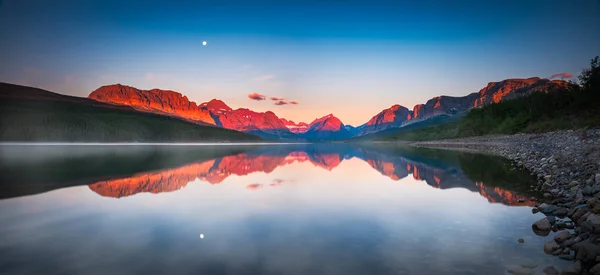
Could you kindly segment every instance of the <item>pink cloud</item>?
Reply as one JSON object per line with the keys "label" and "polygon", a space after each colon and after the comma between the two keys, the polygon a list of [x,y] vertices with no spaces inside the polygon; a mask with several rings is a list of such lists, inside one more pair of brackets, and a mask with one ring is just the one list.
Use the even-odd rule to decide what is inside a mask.
{"label": "pink cloud", "polygon": [[277,105],[284,105],[288,104],[288,103],[282,100],[278,101],[274,104]]}
{"label": "pink cloud", "polygon": [[261,184],[251,184],[247,186],[246,189],[251,190],[257,190],[263,187],[263,185]]}
{"label": "pink cloud", "polygon": [[554,74],[548,79],[562,78],[566,78],[568,79],[573,77],[574,76],[570,73],[568,72],[565,72],[561,73]]}
{"label": "pink cloud", "polygon": [[249,97],[250,99],[259,101],[267,99],[266,98],[266,96],[261,94],[256,93],[252,93],[248,95],[248,99]]}
{"label": "pink cloud", "polygon": [[289,104],[297,105],[299,103],[296,101],[290,101]]}
{"label": "pink cloud", "polygon": [[276,101],[281,101],[286,100],[284,98],[272,97],[270,97],[271,100]]}
{"label": "pink cloud", "polygon": [[273,182],[276,183],[282,183],[285,181],[282,179],[274,179]]}

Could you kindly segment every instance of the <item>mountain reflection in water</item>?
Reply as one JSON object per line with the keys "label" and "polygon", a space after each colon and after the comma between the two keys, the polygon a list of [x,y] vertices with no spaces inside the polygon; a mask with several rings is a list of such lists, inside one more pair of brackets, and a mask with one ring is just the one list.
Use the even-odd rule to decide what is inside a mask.
{"label": "mountain reflection in water", "polygon": [[[145,172],[126,177],[99,181],[89,185],[90,189],[101,196],[119,198],[146,192],[154,194],[179,190],[197,179],[212,184],[219,184],[232,175],[244,176],[257,172],[269,174],[279,167],[296,163],[310,163],[317,167],[330,171],[336,168],[345,160],[356,158],[363,160],[374,169],[393,180],[398,181],[410,175],[416,180],[423,181],[432,187],[441,189],[462,188],[477,192],[491,203],[499,203],[512,206],[531,206],[535,204],[527,194],[508,190],[512,186],[516,186],[525,191],[530,179],[525,172],[511,169],[507,162],[498,158],[476,155],[463,154],[421,149],[371,146],[367,148],[340,144],[320,144],[316,145],[268,146],[246,152],[191,163],[174,168]],[[249,190],[258,190],[264,187],[273,187],[288,183],[276,178],[273,183],[258,183],[245,186]],[[486,167],[483,172],[481,167]]]}

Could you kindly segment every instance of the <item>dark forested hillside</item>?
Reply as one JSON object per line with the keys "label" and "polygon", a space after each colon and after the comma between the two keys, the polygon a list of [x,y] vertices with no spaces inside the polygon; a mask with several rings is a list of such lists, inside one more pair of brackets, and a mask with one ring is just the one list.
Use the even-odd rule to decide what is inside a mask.
{"label": "dark forested hillside", "polygon": [[38,89],[10,84],[0,83],[0,141],[72,142],[189,142],[212,141],[222,142],[233,141],[259,141],[259,137],[231,130],[208,126],[203,126],[171,117],[140,112],[131,109],[98,102],[89,99],[65,96]]}

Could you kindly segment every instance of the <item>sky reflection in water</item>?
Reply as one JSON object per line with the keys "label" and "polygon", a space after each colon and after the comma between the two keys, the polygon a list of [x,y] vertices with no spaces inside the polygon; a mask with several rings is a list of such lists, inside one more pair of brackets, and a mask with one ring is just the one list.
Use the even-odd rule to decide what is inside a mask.
{"label": "sky reflection in water", "polygon": [[[556,258],[545,255],[542,249],[544,241],[552,237],[537,237],[531,231],[531,224],[542,216],[531,214],[528,200],[518,201],[529,196],[507,189],[528,184],[521,174],[492,167],[506,164],[499,160],[444,152],[365,148],[342,145],[328,146],[298,145],[261,147],[227,156],[188,162],[184,164],[98,180],[89,177],[87,185],[60,189],[36,195],[8,198],[0,202],[0,269],[12,274],[117,274],[138,273],[161,274],[191,273],[198,274],[505,274],[505,265],[538,263],[538,271],[549,265],[562,266]],[[489,170],[479,172],[481,163]],[[526,239],[524,244],[516,243],[519,238]],[[147,165],[152,166],[148,158],[143,158]]]}

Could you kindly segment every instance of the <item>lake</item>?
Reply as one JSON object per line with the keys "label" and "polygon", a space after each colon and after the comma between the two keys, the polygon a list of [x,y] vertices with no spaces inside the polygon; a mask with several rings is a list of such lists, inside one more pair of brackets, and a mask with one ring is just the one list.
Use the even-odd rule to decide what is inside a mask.
{"label": "lake", "polygon": [[526,171],[515,170],[507,160],[487,156],[386,145],[298,144],[294,145],[179,146],[143,145],[0,146],[0,273],[5,274],[455,274],[505,274],[507,265],[536,266],[537,273],[551,265],[559,269],[569,263],[543,253],[543,245],[554,234],[544,237],[534,235],[530,225],[545,215],[530,212],[534,202],[529,198],[540,195],[529,190],[533,180]]}

